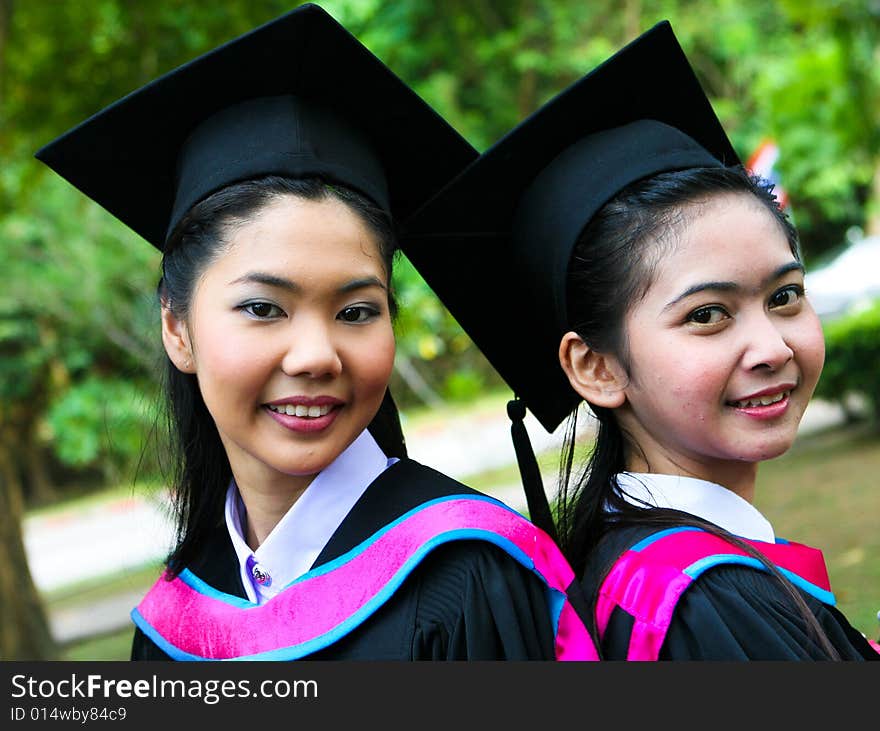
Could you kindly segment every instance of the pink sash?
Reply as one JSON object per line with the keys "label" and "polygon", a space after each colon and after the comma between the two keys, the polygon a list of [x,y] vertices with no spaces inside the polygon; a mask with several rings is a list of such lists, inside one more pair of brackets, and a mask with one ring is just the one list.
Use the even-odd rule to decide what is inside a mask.
{"label": "pink sash", "polygon": [[[736,563],[762,568],[761,562],[725,540],[696,528],[685,527],[662,531],[636,544],[620,557],[602,584],[596,608],[597,629],[601,638],[604,634],[614,608],[618,606],[635,618],[627,660],[656,660],[671,622],[676,604],[684,592],[701,573],[712,566],[724,563]],[[829,605],[835,605],[822,552],[803,544],[787,542],[773,544],[746,540],[778,567],[797,586]]]}
{"label": "pink sash", "polygon": [[432,500],[407,513],[341,557],[304,575],[262,606],[216,591],[186,569],[171,582],[161,577],[131,614],[134,621],[168,656],[180,660],[252,659],[285,660],[298,659],[328,646],[356,628],[389,599],[413,569],[434,547],[453,540],[487,540],[498,546],[545,581],[555,626],[556,659],[561,660],[598,660],[598,655],[591,637],[568,599],[567,590],[576,577],[557,546],[545,533],[507,506],[484,496],[461,495]]}

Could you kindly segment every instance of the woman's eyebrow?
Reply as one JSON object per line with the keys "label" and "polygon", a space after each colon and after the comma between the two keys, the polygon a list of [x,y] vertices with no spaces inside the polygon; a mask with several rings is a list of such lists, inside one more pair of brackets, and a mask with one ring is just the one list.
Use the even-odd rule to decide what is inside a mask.
{"label": "woman's eyebrow", "polygon": [[[302,291],[302,286],[289,279],[264,272],[254,271],[245,274],[230,282],[230,284],[253,283],[279,288],[295,293]],[[378,287],[386,291],[387,287],[384,282],[376,276],[368,276],[352,279],[338,287],[338,292],[345,293],[371,287]]]}
{"label": "woman's eyebrow", "polygon": [[[739,283],[731,281],[710,281],[696,284],[688,288],[674,299],[665,305],[664,312],[681,301],[694,294],[704,291],[711,291],[730,292],[744,289]],[[760,287],[762,289],[792,271],[804,272],[803,264],[797,261],[792,261],[779,267],[762,281]]]}
{"label": "woman's eyebrow", "polygon": [[301,287],[293,281],[286,278],[263,272],[256,271],[249,272],[229,282],[229,285],[245,283],[255,283],[283,289],[294,292],[300,291]]}
{"label": "woman's eyebrow", "polygon": [[378,287],[386,291],[387,288],[384,282],[377,277],[373,276],[368,276],[366,277],[358,278],[350,281],[342,285],[339,289],[339,293],[347,293],[355,290],[372,287]]}

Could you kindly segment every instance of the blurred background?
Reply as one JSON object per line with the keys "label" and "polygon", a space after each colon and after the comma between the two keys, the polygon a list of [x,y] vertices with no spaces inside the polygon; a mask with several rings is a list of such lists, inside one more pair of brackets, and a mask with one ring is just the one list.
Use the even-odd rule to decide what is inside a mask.
{"label": "blurred background", "polygon": [[[156,576],[171,539],[155,436],[159,334],[155,292],[159,256],[154,249],[33,159],[35,149],[114,100],[185,61],[297,6],[283,0],[0,0],[0,591],[0,659],[126,659],[131,633],[128,613]],[[823,548],[840,606],[858,629],[876,639],[880,606],[880,533],[876,525],[880,463],[880,304],[880,59],[880,0],[326,0],[320,3],[453,124],[481,151],[547,100],[659,20],[669,19],[743,161],[774,182],[800,232],[807,270],[807,290],[822,318],[828,344],[827,366],[794,449],[761,468],[757,503],[782,535]],[[401,408],[412,456],[523,507],[504,407],[510,392],[404,258],[394,276],[402,311],[397,326],[399,348],[392,387]],[[560,437],[529,424],[549,492],[553,488]]]}

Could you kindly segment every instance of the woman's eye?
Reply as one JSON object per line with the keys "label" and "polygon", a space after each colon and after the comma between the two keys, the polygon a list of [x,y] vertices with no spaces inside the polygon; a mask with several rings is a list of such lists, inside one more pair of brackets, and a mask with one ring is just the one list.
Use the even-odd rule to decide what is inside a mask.
{"label": "woman's eye", "polygon": [[776,292],[771,296],[769,306],[772,308],[777,308],[795,304],[798,302],[803,295],[803,288],[798,285],[792,285],[781,289]]}
{"label": "woman's eye", "polygon": [[377,309],[363,305],[345,307],[337,316],[337,319],[350,323],[356,323],[365,322],[377,316],[379,313]]}
{"label": "woman's eye", "polygon": [[250,315],[258,319],[269,319],[283,316],[283,311],[276,305],[266,302],[251,302],[240,307]]}
{"label": "woman's eye", "polygon": [[722,308],[718,306],[707,306],[695,310],[688,315],[687,321],[702,325],[715,324],[729,317],[728,313]]}

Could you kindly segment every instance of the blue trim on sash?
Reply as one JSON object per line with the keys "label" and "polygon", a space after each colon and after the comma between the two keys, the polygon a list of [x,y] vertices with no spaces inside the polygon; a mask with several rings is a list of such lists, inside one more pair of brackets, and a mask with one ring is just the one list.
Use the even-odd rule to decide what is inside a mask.
{"label": "blue trim on sash", "polygon": [[[379,592],[347,619],[324,634],[293,646],[226,660],[295,660],[327,647],[351,632],[364,622],[393,595],[403,582],[430,551],[442,544],[456,540],[483,540],[498,546],[520,564],[531,571],[547,584],[546,579],[536,567],[533,560],[514,543],[501,535],[485,529],[451,529],[436,535],[421,545],[399,568]],[[431,500],[409,511],[345,554],[295,579],[283,591],[306,579],[327,573],[358,556],[385,533],[424,508],[450,500],[476,500],[500,506],[526,520],[519,512],[490,496],[452,495]],[[135,607],[131,613],[132,620],[160,649],[175,660],[213,661],[213,658],[202,657],[185,652],[167,642]],[[186,569],[179,576],[190,587],[204,595],[247,611],[258,606],[250,601],[215,589]],[[552,614],[554,637],[558,634],[559,619],[567,597],[563,592],[547,585],[549,605]]]}
{"label": "blue trim on sash", "polygon": [[[702,531],[705,529],[694,526],[679,526],[681,527],[669,528],[649,536],[643,539],[629,549],[628,550],[639,552],[656,541],[670,535],[681,532]],[[783,538],[777,537],[774,540],[775,544],[782,545],[787,545],[791,542]]]}
{"label": "blue trim on sash", "polygon": [[[759,560],[750,556],[742,556],[734,554],[715,554],[700,559],[682,571],[694,580],[706,570],[715,566],[723,564],[738,564],[767,571],[767,567]],[[807,593],[826,604],[832,606],[836,606],[836,599],[833,593],[816,585],[790,570],[786,569],[771,561],[790,581]]]}
{"label": "blue trim on sash", "polygon": [[157,647],[174,660],[185,661],[198,661],[207,660],[209,659],[184,652],[168,642],[146,620],[136,607],[130,612],[130,616],[133,621],[149,639],[157,645]]}
{"label": "blue trim on sash", "polygon": [[[546,584],[548,605],[551,616],[554,639],[558,636],[561,613],[568,598],[566,594]],[[536,568],[532,568],[532,571],[542,579],[544,578]]]}
{"label": "blue trim on sash", "polygon": [[249,599],[219,591],[210,585],[193,573],[187,567],[180,572],[179,577],[181,581],[199,593],[224,602],[230,605],[243,609],[254,608],[260,606],[253,602]]}
{"label": "blue trim on sash", "polygon": [[670,535],[683,532],[703,531],[702,528],[690,526],[681,526],[660,531],[643,539],[631,547],[629,551],[639,552],[653,543]]}

